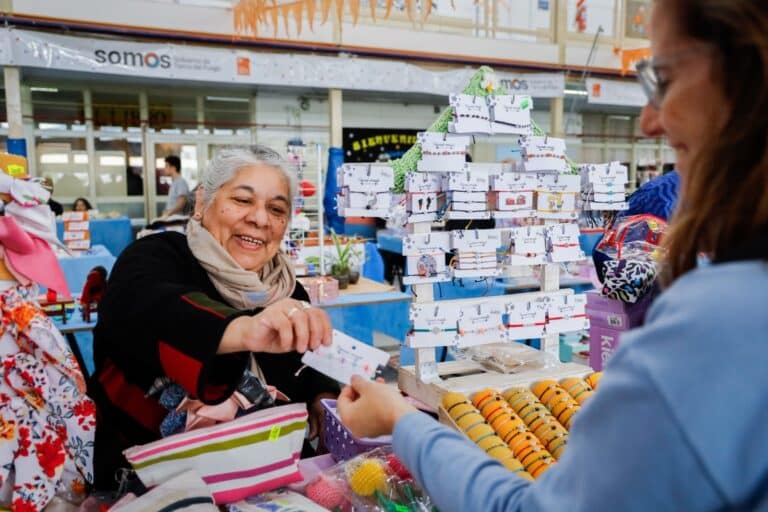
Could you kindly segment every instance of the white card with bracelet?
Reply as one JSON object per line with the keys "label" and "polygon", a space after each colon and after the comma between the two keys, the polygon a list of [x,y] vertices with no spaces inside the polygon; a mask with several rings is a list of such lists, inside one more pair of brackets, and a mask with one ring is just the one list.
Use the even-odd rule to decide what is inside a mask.
{"label": "white card with bracelet", "polygon": [[307,351],[302,358],[302,363],[325,375],[345,384],[349,384],[352,375],[358,375],[371,380],[375,378],[378,367],[387,365],[389,358],[388,353],[359,341],[337,330],[333,330],[333,340],[330,346],[323,345],[312,351]]}

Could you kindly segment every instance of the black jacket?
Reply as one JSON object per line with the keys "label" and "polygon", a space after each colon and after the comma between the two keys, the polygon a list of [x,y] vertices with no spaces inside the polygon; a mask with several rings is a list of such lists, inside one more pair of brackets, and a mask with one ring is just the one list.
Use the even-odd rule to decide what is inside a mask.
{"label": "black jacket", "polygon": [[[257,313],[261,310],[239,311],[229,306],[215,289],[206,272],[191,253],[184,235],[176,232],[165,232],[140,239],[127,247],[116,261],[98,312],[99,319],[94,331],[94,355],[96,371],[89,381],[89,394],[97,403],[97,426],[94,465],[95,480],[98,490],[115,486],[114,474],[118,467],[129,467],[121,452],[134,445],[147,443],[160,438],[159,425],[168,411],[147,393],[159,377],[167,377],[183,387],[190,396],[211,404],[219,403],[229,397],[239,383],[248,362],[248,353],[216,355],[220,340],[229,322],[241,315]],[[338,384],[308,368],[295,376],[301,365],[299,353],[282,354],[256,353],[256,358],[269,384],[275,386],[296,402],[310,402],[322,391],[338,392]],[[298,282],[291,297],[308,302],[308,294]]]}

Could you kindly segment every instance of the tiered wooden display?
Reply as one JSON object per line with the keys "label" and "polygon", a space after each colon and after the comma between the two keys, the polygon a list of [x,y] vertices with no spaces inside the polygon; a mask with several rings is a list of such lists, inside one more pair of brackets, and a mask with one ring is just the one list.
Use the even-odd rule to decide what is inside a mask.
{"label": "tiered wooden display", "polygon": [[[473,299],[435,302],[432,283],[465,277],[491,277],[503,274],[511,267],[485,268],[486,247],[473,253],[469,248],[469,270],[444,268],[439,261],[444,255],[439,248],[445,235],[432,233],[432,222],[442,218],[451,219],[524,218],[543,218],[548,245],[557,244],[552,228],[564,220],[576,221],[581,179],[566,161],[563,139],[534,137],[530,115],[533,100],[526,96],[491,96],[452,95],[453,122],[449,123],[449,133],[426,132],[418,135],[421,153],[416,169],[404,178],[410,237],[404,241],[405,253],[420,270],[431,269],[425,275],[405,277],[404,283],[412,285],[414,293],[411,314],[412,322],[421,313],[434,309],[434,316],[447,315],[446,321],[415,325],[405,344],[415,350],[415,365],[399,368],[399,387],[408,394],[437,410],[443,393],[457,391],[470,396],[481,388],[507,389],[516,386],[528,386],[540,380],[588,375],[591,371],[587,366],[559,363],[559,334],[588,328],[588,321],[583,313],[584,298],[559,287],[560,260],[550,256],[540,264],[540,292]],[[541,338],[541,350],[550,355],[551,363],[542,368],[515,373],[496,372],[472,361],[436,362],[434,348],[444,346],[465,347],[530,338]],[[354,164],[339,168],[339,179],[342,189],[339,199],[339,211],[348,215],[383,216],[391,184],[398,181],[390,169],[377,164]],[[470,133],[475,135],[501,133],[522,135],[531,154],[524,166],[464,162]],[[542,312],[537,333],[520,329],[513,325],[503,325],[502,316],[526,305],[536,304]],[[412,239],[420,235],[428,246],[422,253],[412,252]],[[527,261],[524,254],[511,265]],[[574,246],[572,238],[562,246]],[[442,182],[434,177],[444,175]],[[479,241],[482,232],[476,232]]]}

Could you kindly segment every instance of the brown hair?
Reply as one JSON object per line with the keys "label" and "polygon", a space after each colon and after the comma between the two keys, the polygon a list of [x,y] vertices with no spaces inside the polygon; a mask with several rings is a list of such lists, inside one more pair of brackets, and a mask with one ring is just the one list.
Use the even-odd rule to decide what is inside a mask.
{"label": "brown hair", "polygon": [[675,24],[683,35],[711,44],[716,48],[712,66],[712,79],[721,86],[729,101],[727,121],[721,133],[715,133],[700,154],[696,155],[683,181],[681,199],[664,242],[668,252],[665,280],[668,284],[696,266],[698,255],[703,252],[717,260],[736,248],[754,240],[768,228],[768,160],[765,155],[768,144],[768,2],[764,0],[656,0],[656,8],[662,8],[674,16]]}

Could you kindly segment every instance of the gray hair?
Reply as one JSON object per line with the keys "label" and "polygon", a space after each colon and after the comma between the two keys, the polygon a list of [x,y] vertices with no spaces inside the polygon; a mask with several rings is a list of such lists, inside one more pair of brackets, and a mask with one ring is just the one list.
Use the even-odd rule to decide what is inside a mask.
{"label": "gray hair", "polygon": [[[279,170],[288,183],[289,191],[288,201],[292,203],[297,191],[297,180],[294,174],[289,170],[288,165],[281,155],[267,146],[259,145],[249,146],[230,146],[219,149],[210,163],[201,181],[203,209],[207,209],[220,188],[234,178],[235,174],[241,169],[248,167],[260,165],[266,165]],[[290,203],[290,215],[293,211],[293,205]]]}

